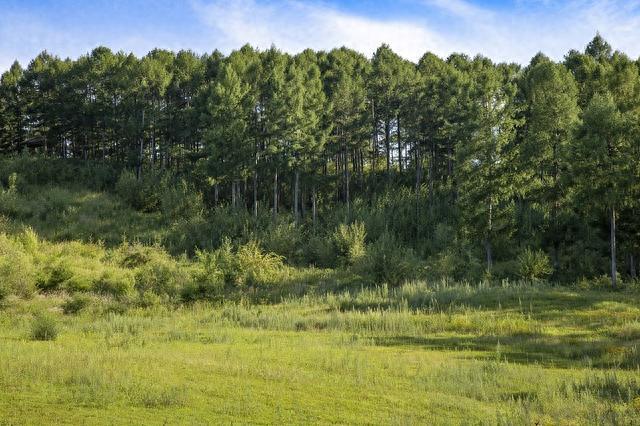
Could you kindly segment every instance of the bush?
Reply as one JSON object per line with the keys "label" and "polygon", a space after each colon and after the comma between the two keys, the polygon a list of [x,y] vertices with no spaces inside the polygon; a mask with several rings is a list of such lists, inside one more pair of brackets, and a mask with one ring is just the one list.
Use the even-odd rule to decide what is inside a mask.
{"label": "bush", "polygon": [[146,263],[136,269],[135,274],[135,285],[136,289],[143,293],[149,291],[159,295],[175,296],[181,288],[188,284],[190,280],[190,276],[185,267],[181,267],[178,263],[162,250],[156,249],[153,254]]}
{"label": "bush", "polygon": [[8,296],[9,294],[9,288],[5,285],[3,281],[0,281],[0,303],[5,300]]}
{"label": "bush", "polygon": [[64,314],[75,314],[83,310],[91,304],[91,299],[89,296],[81,294],[75,294],[72,298],[63,303],[62,307]]}
{"label": "bush", "polygon": [[124,241],[113,253],[113,257],[120,266],[127,268],[135,268],[143,265],[151,260],[153,248],[151,247],[145,246],[137,242],[132,244]]}
{"label": "bush", "polygon": [[308,264],[323,267],[335,267],[336,255],[332,242],[328,239],[318,235],[313,235],[309,238],[304,250],[305,260]]}
{"label": "bush", "polygon": [[34,230],[30,227],[28,227],[22,231],[18,237],[19,241],[21,242],[24,249],[28,254],[33,255],[37,254],[40,246],[40,242],[38,237]]}
{"label": "bush", "polygon": [[361,222],[355,222],[349,225],[340,224],[334,232],[332,236],[332,241],[337,254],[342,263],[346,265],[353,265],[365,256],[366,249],[365,242],[366,234],[365,225]]}
{"label": "bush", "polygon": [[127,170],[121,173],[115,186],[116,193],[129,205],[139,211],[148,212],[157,211],[160,206],[160,195],[161,191],[160,176],[156,173],[149,171],[150,175],[146,174],[139,180],[133,172]]}
{"label": "bush", "polygon": [[31,339],[39,341],[55,340],[58,334],[58,329],[57,324],[55,320],[51,315],[44,313],[38,313],[34,318],[31,328]]}
{"label": "bush", "polygon": [[220,270],[216,261],[215,253],[198,251],[196,254],[197,258],[197,263],[195,267],[192,271],[192,279],[189,284],[183,287],[181,291],[182,301],[191,302],[199,300],[219,301],[224,293],[224,273]]}
{"label": "bush", "polygon": [[43,270],[41,276],[40,276],[36,285],[40,289],[44,291],[52,291],[61,288],[65,282],[73,277],[73,272],[68,259],[62,258],[46,266]]}
{"label": "bush", "polygon": [[182,178],[176,185],[166,185],[166,188],[161,195],[160,204],[160,208],[164,216],[171,221],[183,218],[190,218],[203,215],[204,207],[202,194],[196,191]]}
{"label": "bush", "polygon": [[94,286],[95,278],[95,274],[90,272],[83,272],[75,271],[73,276],[66,280],[64,284],[64,289],[68,291],[75,292],[79,291],[82,292],[89,291]]}
{"label": "bush", "polygon": [[32,257],[25,253],[23,246],[18,242],[9,238],[4,234],[0,234],[0,280],[6,294],[12,293],[24,297],[28,297],[32,296],[35,290],[36,274],[36,269]]}
{"label": "bush", "polygon": [[218,250],[208,254],[202,253],[198,256],[201,260],[199,267],[203,274],[207,274],[207,279],[212,281],[208,284],[213,287],[217,286],[220,279],[226,286],[235,287],[242,287],[273,283],[277,280],[284,266],[282,257],[273,253],[264,252],[256,241],[251,241],[234,249],[231,243],[227,238]]}
{"label": "bush", "polygon": [[241,284],[251,286],[272,283],[277,280],[277,273],[283,269],[283,258],[276,254],[262,251],[258,243],[254,241],[248,243],[239,247],[237,251],[237,256],[238,268],[241,272],[242,280]]}
{"label": "bush", "polygon": [[399,286],[412,279],[416,278],[419,266],[419,261],[412,250],[404,247],[389,233],[383,233],[379,239],[369,247],[365,256],[358,267],[363,275],[369,275],[375,284],[388,284],[391,286]]}
{"label": "bush", "polygon": [[15,193],[17,192],[18,176],[16,172],[12,172],[9,176],[7,180],[7,192],[11,194]]}
{"label": "bush", "polygon": [[518,256],[517,263],[518,274],[523,278],[529,280],[546,279],[553,271],[549,258],[543,251],[539,250],[535,251],[527,248]]}
{"label": "bush", "polygon": [[295,223],[278,223],[277,225],[268,227],[260,236],[260,240],[263,244],[266,250],[284,257],[290,264],[294,264],[302,260],[304,256],[303,244],[304,234],[301,228],[296,226]]}
{"label": "bush", "polygon": [[99,293],[120,297],[130,294],[134,287],[135,282],[134,277],[131,271],[118,269],[112,268],[114,269],[107,269],[94,284],[94,290]]}

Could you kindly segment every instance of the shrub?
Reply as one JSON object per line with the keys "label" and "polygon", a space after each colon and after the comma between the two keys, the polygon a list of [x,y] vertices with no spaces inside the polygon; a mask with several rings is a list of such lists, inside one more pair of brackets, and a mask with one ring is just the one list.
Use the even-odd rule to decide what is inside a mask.
{"label": "shrub", "polygon": [[64,314],[75,314],[83,310],[91,304],[91,299],[89,296],[81,294],[75,294],[72,298],[63,303],[62,307]]}
{"label": "shrub", "polygon": [[51,291],[56,290],[62,287],[62,284],[73,277],[73,272],[68,259],[64,258],[57,260],[53,263],[46,266],[43,270],[36,284],[38,288],[44,291]]}
{"label": "shrub", "polygon": [[79,292],[89,291],[94,286],[95,278],[95,274],[92,270],[91,272],[86,271],[79,271],[75,270],[73,275],[69,279],[64,282],[64,289],[68,291],[75,292],[81,291]]}
{"label": "shrub", "polygon": [[15,193],[17,192],[18,176],[16,172],[12,172],[9,176],[7,180],[7,192],[11,194]]}
{"label": "shrub", "polygon": [[7,237],[6,235],[0,233],[0,276],[5,293],[12,293],[24,297],[30,297],[35,292],[36,270],[32,257],[25,253],[24,249],[20,243]]}
{"label": "shrub", "polygon": [[150,291],[158,295],[164,295],[175,296],[181,288],[190,282],[190,276],[186,269],[180,265],[167,254],[159,249],[156,250],[147,262],[135,270],[135,288],[141,292]]}
{"label": "shrub", "polygon": [[98,280],[94,284],[94,290],[100,293],[119,297],[128,295],[133,290],[135,282],[133,275],[131,271],[112,268],[105,270]]}
{"label": "shrub", "polygon": [[9,296],[9,288],[5,285],[3,281],[0,281],[0,303]]}
{"label": "shrub", "polygon": [[517,263],[518,274],[523,278],[529,280],[544,279],[548,277],[553,271],[549,258],[542,250],[532,250],[527,248],[518,256]]}
{"label": "shrub", "polygon": [[220,272],[225,285],[242,285],[242,271],[230,240],[228,239],[224,239],[222,245],[218,249],[213,252],[213,261]]}
{"label": "shrub", "polygon": [[160,203],[160,209],[165,217],[172,221],[181,218],[190,218],[202,215],[204,208],[202,194],[196,191],[182,178],[176,185],[167,185],[161,196]]}
{"label": "shrub", "polygon": [[418,272],[419,262],[417,258],[412,250],[401,246],[397,240],[389,233],[383,233],[378,240],[368,248],[367,253],[358,267],[363,274],[371,277],[375,284],[388,284],[392,286],[399,286],[407,281],[415,278]]}
{"label": "shrub", "polygon": [[365,242],[366,234],[365,225],[361,222],[355,222],[349,225],[340,224],[331,237],[337,254],[342,263],[346,265],[353,265],[365,256],[366,249]]}
{"label": "shrub", "polygon": [[277,273],[283,269],[283,258],[276,254],[262,251],[258,243],[254,241],[248,243],[239,247],[237,251],[238,270],[242,271],[242,284],[251,286],[265,284],[274,282],[277,278]]}
{"label": "shrub", "polygon": [[196,254],[197,258],[197,263],[195,267],[192,271],[192,279],[189,284],[183,287],[181,291],[182,300],[189,302],[200,300],[209,300],[213,301],[221,299],[224,292],[224,274],[219,268],[217,263],[215,254],[210,252],[202,252],[198,251]]}
{"label": "shrub", "polygon": [[37,254],[40,246],[39,238],[35,232],[31,227],[28,227],[22,231],[18,237],[23,246],[25,251],[31,255]]}
{"label": "shrub", "polygon": [[153,248],[151,247],[145,246],[137,242],[132,244],[124,241],[113,254],[116,262],[121,266],[127,268],[135,268],[144,265],[151,259]]}
{"label": "shrub", "polygon": [[207,280],[211,280],[210,285],[214,287],[218,285],[218,280],[222,280],[226,286],[239,287],[258,285],[271,283],[277,280],[278,274],[283,270],[284,266],[282,257],[273,253],[264,252],[256,241],[251,241],[234,249],[230,241],[226,238],[220,248],[209,254],[202,253],[198,256],[201,260],[199,268],[207,275]]}
{"label": "shrub", "polygon": [[266,250],[284,257],[288,262],[294,264],[302,260],[304,256],[303,243],[304,235],[302,229],[293,223],[278,223],[277,225],[268,227],[265,232],[261,233],[260,239]]}
{"label": "shrub", "polygon": [[336,255],[332,242],[326,238],[318,235],[312,235],[309,239],[304,249],[305,261],[309,264],[321,267],[335,267]]}
{"label": "shrub", "polygon": [[35,316],[31,326],[31,339],[39,341],[55,340],[58,334],[58,329],[57,324],[54,318],[50,315],[46,313],[40,313]]}
{"label": "shrub", "polygon": [[160,194],[162,185],[159,184],[161,179],[157,172],[150,171],[139,180],[133,172],[127,170],[121,173],[115,186],[116,193],[130,206],[140,211],[148,212],[157,211],[160,206]]}

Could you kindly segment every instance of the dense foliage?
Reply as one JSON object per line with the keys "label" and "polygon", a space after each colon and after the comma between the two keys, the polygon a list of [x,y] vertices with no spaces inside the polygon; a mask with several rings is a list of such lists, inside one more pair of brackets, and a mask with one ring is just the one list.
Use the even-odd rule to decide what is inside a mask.
{"label": "dense foliage", "polygon": [[[284,257],[287,263],[350,268],[368,273],[377,282],[396,284],[420,274],[475,279],[488,276],[567,281],[605,275],[635,280],[640,243],[638,212],[640,196],[640,65],[596,36],[583,53],[571,50],[560,64],[538,53],[526,67],[455,54],[444,60],[427,52],[417,64],[404,60],[383,44],[370,59],[345,47],[327,52],[306,51],[292,56],[273,48],[260,52],[247,45],[229,55],[155,50],[142,58],[101,47],[75,60],[63,60],[44,51],[24,69],[16,62],[0,81],[0,151],[8,155],[0,162],[2,193],[1,213],[9,220],[36,224],[69,218],[61,193],[51,193],[42,203],[25,206],[30,185],[56,184],[111,191],[136,210],[158,216],[158,225],[169,229],[159,243],[172,253],[200,254],[199,269],[224,264],[220,274],[200,274],[212,283],[184,277],[159,254],[143,266],[105,271],[90,284],[105,293],[122,293],[133,289],[170,294],[186,287],[196,293],[232,281],[239,285],[261,280],[261,266],[253,263],[239,273],[224,258],[279,265]],[[30,273],[27,244],[0,263],[4,275],[16,281]],[[43,288],[71,285],[63,264],[50,266]],[[54,236],[56,240],[105,236],[80,233]]]}

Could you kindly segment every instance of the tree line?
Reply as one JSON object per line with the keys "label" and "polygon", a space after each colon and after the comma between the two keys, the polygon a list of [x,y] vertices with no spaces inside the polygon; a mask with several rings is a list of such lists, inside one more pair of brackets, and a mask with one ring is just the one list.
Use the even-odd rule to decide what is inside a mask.
{"label": "tree line", "polygon": [[[370,58],[347,48],[291,55],[274,48],[262,51],[246,45],[226,56],[218,51],[204,55],[155,49],[142,58],[100,47],[73,61],[42,52],[24,68],[16,61],[0,80],[0,152],[32,152],[68,159],[113,162],[133,171],[138,179],[152,178],[159,169],[182,177],[204,195],[210,207],[225,204],[255,216],[290,214],[295,224],[314,226],[327,214],[338,209],[348,223],[363,209],[384,205],[384,199],[402,197],[385,218],[384,227],[398,234],[403,243],[429,254],[468,247],[490,270],[525,246],[548,254],[554,270],[593,275],[603,271],[592,260],[608,257],[610,279],[615,287],[621,260],[625,274],[636,279],[636,257],[640,250],[640,125],[640,63],[613,48],[598,34],[582,52],[571,50],[560,63],[538,53],[526,67],[456,53],[444,59],[427,52],[416,64],[404,59],[382,44]],[[446,250],[434,243],[444,231]]]}

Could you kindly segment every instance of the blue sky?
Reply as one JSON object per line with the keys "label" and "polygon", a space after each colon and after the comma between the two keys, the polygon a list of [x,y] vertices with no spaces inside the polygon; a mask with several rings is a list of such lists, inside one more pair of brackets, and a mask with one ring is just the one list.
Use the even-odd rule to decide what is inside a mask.
{"label": "blue sky", "polygon": [[247,42],[261,48],[268,48],[272,43],[289,52],[296,52],[308,47],[324,49],[346,45],[369,55],[384,41],[404,57],[415,60],[428,50],[445,57],[452,52],[481,53],[495,60],[525,63],[539,50],[559,60],[571,48],[582,49],[598,30],[615,48],[625,51],[634,58],[640,55],[640,0],[493,0],[489,1],[467,0],[305,0],[0,0],[0,71],[6,70],[16,58],[24,65],[43,49],[63,57],[76,57],[99,45],[143,55],[152,48],[185,49],[207,52],[217,48],[227,53]]}

